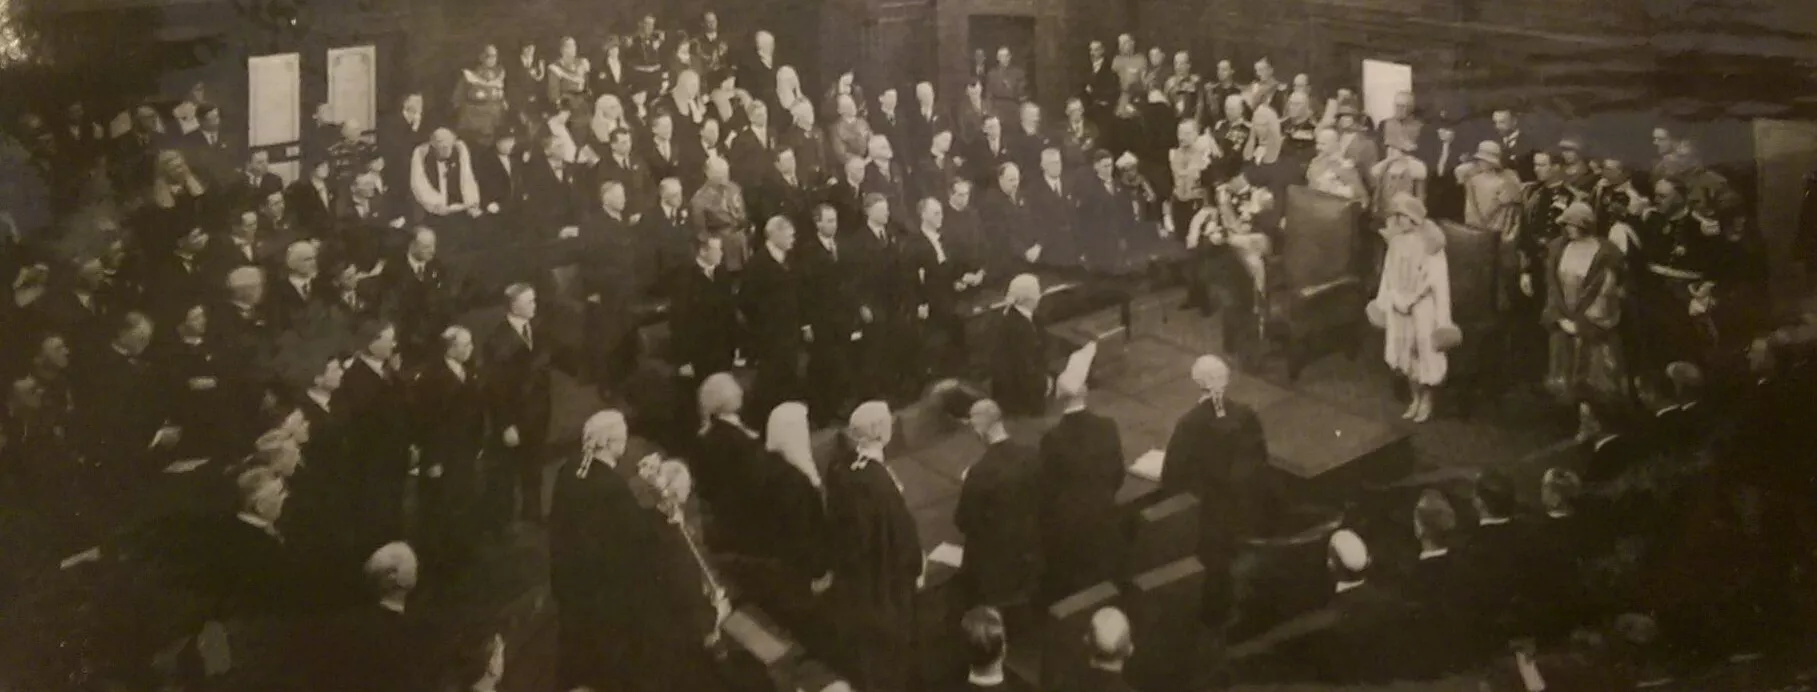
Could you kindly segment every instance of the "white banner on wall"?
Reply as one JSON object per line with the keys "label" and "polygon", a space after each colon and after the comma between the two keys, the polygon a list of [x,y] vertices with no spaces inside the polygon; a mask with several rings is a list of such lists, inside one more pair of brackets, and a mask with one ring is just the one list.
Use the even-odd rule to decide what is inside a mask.
{"label": "white banner on wall", "polygon": [[1393,100],[1397,93],[1413,90],[1413,74],[1411,66],[1390,62],[1365,59],[1362,63],[1362,85],[1365,113],[1376,122],[1382,122],[1394,116]]}
{"label": "white banner on wall", "polygon": [[376,87],[376,48],[370,45],[330,49],[327,54],[327,68],[330,117],[337,122],[358,121],[366,131],[374,131],[377,110]]}
{"label": "white banner on wall", "polygon": [[[287,53],[248,58],[248,143],[254,148],[297,144],[301,137],[300,57],[297,53]],[[295,180],[298,166],[292,162],[272,165],[272,170],[287,181]],[[275,160],[293,158],[280,152],[271,156]]]}

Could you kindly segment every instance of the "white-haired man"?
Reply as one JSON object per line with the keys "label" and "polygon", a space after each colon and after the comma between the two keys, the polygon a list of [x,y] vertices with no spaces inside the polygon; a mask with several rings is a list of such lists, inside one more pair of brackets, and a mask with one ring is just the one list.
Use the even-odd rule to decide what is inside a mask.
{"label": "white-haired man", "polygon": [[1391,593],[1369,578],[1372,556],[1364,541],[1354,531],[1343,529],[1334,533],[1328,541],[1327,566],[1334,583],[1334,594],[1327,609],[1330,619],[1326,625],[1304,640],[1288,647],[1295,659],[1309,663],[1314,677],[1320,681],[1335,684],[1385,684],[1408,664],[1412,647],[1404,627],[1396,620],[1403,614],[1403,606]]}
{"label": "white-haired man", "polygon": [[827,511],[831,537],[833,595],[852,656],[847,674],[858,689],[900,692],[907,689],[911,669],[910,638],[915,622],[914,596],[924,574],[925,562],[915,521],[907,506],[900,483],[885,459],[884,451],[892,438],[894,418],[887,404],[871,400],[858,406],[852,413],[846,431],[846,441],[830,465],[825,482]]}
{"label": "white-haired man", "polygon": [[991,363],[991,394],[1009,416],[1038,416],[1045,412],[1048,395],[1053,387],[1046,360],[1046,334],[1034,318],[1042,296],[1042,290],[1037,278],[1029,274],[1021,274],[1011,280],[1005,298],[1007,304],[998,321]]}
{"label": "white-haired man", "polygon": [[1204,617],[1213,627],[1225,624],[1233,606],[1228,566],[1239,542],[1254,532],[1255,513],[1249,487],[1268,463],[1267,445],[1259,419],[1252,409],[1227,397],[1231,373],[1227,364],[1217,356],[1205,355],[1194,361],[1190,376],[1201,392],[1199,403],[1179,418],[1167,443],[1161,484],[1168,493],[1190,493],[1198,498],[1201,511],[1199,558],[1206,567]]}
{"label": "white-haired man", "polygon": [[647,615],[641,603],[653,586],[646,581],[654,516],[642,508],[629,483],[635,461],[626,457],[629,432],[624,416],[614,409],[597,412],[583,424],[581,453],[557,472],[549,524],[551,592],[557,602],[561,636],[557,653],[558,688],[618,689],[627,681],[640,680],[639,665],[632,652],[638,639],[640,613]]}

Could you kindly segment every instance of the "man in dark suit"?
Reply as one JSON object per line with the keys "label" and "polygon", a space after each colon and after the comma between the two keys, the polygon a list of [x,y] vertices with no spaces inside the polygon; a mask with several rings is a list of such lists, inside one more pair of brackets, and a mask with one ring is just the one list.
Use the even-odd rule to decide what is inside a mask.
{"label": "man in dark suit", "polygon": [[1528,183],[1537,181],[1533,158],[1533,154],[1539,150],[1537,144],[1540,140],[1531,138],[1523,131],[1518,116],[1511,110],[1503,109],[1492,112],[1493,139],[1499,143],[1506,159],[1508,168],[1516,172],[1522,181]]}
{"label": "man in dark suit", "polygon": [[1464,209],[1464,190],[1456,175],[1456,170],[1463,158],[1473,152],[1463,150],[1464,145],[1457,140],[1457,126],[1455,122],[1441,114],[1431,128],[1434,133],[1432,140],[1421,145],[1419,154],[1429,173],[1427,180],[1427,203],[1432,217],[1441,220],[1462,221]]}
{"label": "man in dark suit", "polygon": [[446,648],[432,624],[407,607],[410,594],[418,583],[419,559],[410,545],[400,541],[387,543],[370,554],[364,564],[364,581],[377,600],[330,616],[322,631],[321,638],[309,647],[311,654],[324,657],[311,667],[321,684],[352,692],[426,692],[437,689],[438,666]]}
{"label": "man in dark suit", "polygon": [[996,326],[995,343],[992,351],[990,375],[992,396],[1011,416],[1039,416],[1045,412],[1052,381],[1046,362],[1046,334],[1035,318],[1041,296],[1039,282],[1033,275],[1023,274],[1011,279],[1005,299],[1009,306],[1003,310]]}
{"label": "man in dark suit", "polygon": [[1109,121],[1121,92],[1121,84],[1108,56],[1103,42],[1099,40],[1092,40],[1089,45],[1087,68],[1083,97],[1090,110],[1089,117],[1101,127],[1105,126]]}
{"label": "man in dark suit", "polygon": [[999,405],[986,398],[971,405],[967,424],[987,445],[982,457],[962,473],[962,486],[954,517],[955,525],[964,537],[966,552],[959,576],[966,592],[965,604],[1007,607],[1026,605],[1034,599],[1040,568],[1041,540],[1038,525],[1040,518],[1037,481],[1039,471],[1033,451],[1010,439]]}
{"label": "man in dark suit", "polygon": [[1529,520],[1516,516],[1518,506],[1512,480],[1503,473],[1491,469],[1477,478],[1474,499],[1478,525],[1468,533],[1458,555],[1458,566],[1470,587],[1470,608],[1478,617],[1478,625],[1473,631],[1474,653],[1481,654],[1499,651],[1512,639],[1528,632],[1528,605],[1522,567],[1532,555],[1532,526]]}
{"label": "man in dark suit", "polygon": [[711,374],[732,370],[736,357],[737,311],[731,277],[720,266],[723,253],[722,241],[714,236],[700,236],[695,241],[695,261],[691,266],[680,268],[672,278],[670,360],[676,367],[685,391],[693,391],[695,384]]}
{"label": "man in dark suit", "polygon": [[1228,567],[1240,541],[1256,533],[1255,491],[1268,462],[1267,445],[1259,419],[1251,408],[1227,398],[1230,370],[1220,358],[1207,355],[1194,362],[1191,376],[1202,392],[1200,402],[1179,419],[1166,445],[1161,485],[1169,493],[1190,493],[1198,498],[1201,515],[1198,555],[1206,570],[1202,617],[1213,628],[1224,626],[1233,612],[1233,596]]}
{"label": "man in dark suit", "polygon": [[797,102],[789,114],[792,124],[779,135],[783,145],[795,151],[798,165],[798,172],[816,188],[824,187],[832,182],[840,172],[840,162],[834,160],[823,132],[816,124],[815,109],[811,102],[805,100]]}
{"label": "man in dark suit", "polygon": [[232,176],[234,164],[243,154],[238,142],[231,141],[222,131],[222,119],[220,109],[212,104],[200,104],[196,110],[198,129],[181,137],[186,160],[191,161],[212,187],[221,183]]}
{"label": "man in dark suit", "polygon": [[635,221],[627,213],[627,187],[615,180],[607,180],[600,185],[598,206],[583,220],[581,238],[580,279],[587,302],[585,350],[591,357],[587,367],[602,395],[614,389],[634,368],[637,356],[637,328],[636,307],[642,296],[638,274],[644,268],[639,265],[633,228]]}
{"label": "man in dark suit", "polygon": [[1056,380],[1056,395],[1064,409],[1063,415],[1039,440],[1041,476],[1041,521],[1044,531],[1042,604],[1051,603],[1116,575],[1117,544],[1122,538],[1117,517],[1116,494],[1122,485],[1124,473],[1122,442],[1116,421],[1088,410],[1088,380],[1091,361],[1098,350],[1094,342],[1075,354]]}
{"label": "man in dark suit", "polygon": [[898,225],[912,213],[912,202],[908,196],[912,184],[904,164],[896,158],[897,147],[883,135],[873,135],[869,141],[867,158],[869,162],[861,189],[867,194],[877,194],[885,197],[899,220]]}
{"label": "man in dark suit", "polygon": [[903,692],[909,688],[911,636],[914,626],[914,597],[926,571],[917,526],[883,456],[892,436],[893,418],[887,405],[877,400],[861,404],[851,415],[846,431],[850,445],[842,446],[831,461],[826,477],[826,505],[834,560],[830,600],[846,634],[845,670],[856,688],[884,692]]}
{"label": "man in dark suit", "polygon": [[1325,611],[1320,628],[1286,650],[1301,652],[1292,659],[1310,662],[1313,675],[1318,681],[1333,684],[1386,684],[1397,678],[1410,651],[1404,636],[1404,612],[1397,596],[1367,576],[1372,560],[1368,549],[1357,534],[1345,528],[1333,534],[1328,545],[1327,565],[1335,582],[1333,600]]}
{"label": "man in dark suit", "polygon": [[608,151],[595,170],[595,184],[614,180],[623,186],[628,209],[642,209],[654,202],[656,194],[655,182],[647,163],[633,152],[633,136],[629,130],[619,129],[609,134]]}
{"label": "man in dark suit", "polygon": [[931,197],[944,200],[950,192],[953,180],[968,176],[961,168],[959,157],[953,155],[952,148],[954,134],[943,126],[930,134],[928,142],[924,148],[916,150],[919,157],[913,163],[911,193],[917,199]]}
{"label": "man in dark suit", "polygon": [[773,150],[771,169],[762,184],[749,188],[753,193],[749,198],[753,218],[763,221],[780,216],[799,226],[809,225],[808,207],[819,199],[820,191],[813,181],[804,179],[799,175],[798,160],[795,151],[784,146]]}
{"label": "man in dark suit", "polygon": [[193,306],[210,302],[218,290],[218,284],[208,284],[202,265],[204,252],[210,239],[200,226],[195,226],[178,238],[173,251],[147,259],[144,282],[146,307],[153,313],[154,318],[181,320],[182,312]]}
{"label": "man in dark suit", "polygon": [[[950,129],[948,117],[940,110],[933,85],[926,81],[915,84],[915,100],[913,111],[906,116],[901,138],[897,141],[902,147],[907,157],[915,157],[929,150],[934,135],[941,131]],[[918,159],[910,159],[911,166],[918,163]]]}
{"label": "man in dark suit", "polygon": [[355,512],[369,544],[401,539],[403,533],[405,485],[416,455],[406,385],[397,356],[397,328],[384,320],[373,320],[356,327],[357,355],[350,359],[333,403],[348,419],[348,451],[360,466]]}
{"label": "man in dark suit", "polygon": [[1040,248],[1033,261],[1042,266],[1065,268],[1074,268],[1080,265],[1081,259],[1073,228],[1079,209],[1078,197],[1071,188],[1072,182],[1065,179],[1062,157],[1059,148],[1049,146],[1038,155],[1040,177],[1026,182],[1029,217],[1033,228],[1028,229],[1036,247]]}
{"label": "man in dark suit", "polygon": [[161,451],[177,443],[182,432],[169,424],[163,404],[169,398],[161,395],[163,380],[144,357],[153,335],[153,322],[142,313],[130,312],[109,321],[109,341],[81,367],[77,396],[89,421],[85,429],[87,461],[110,471],[109,493],[116,493],[119,507],[117,518],[128,521],[146,518],[137,514],[146,508],[140,504],[147,499],[145,481],[162,464],[155,464]]}
{"label": "man in dark suit", "polygon": [[812,337],[807,345],[808,361],[806,367],[808,386],[806,401],[816,422],[831,421],[841,415],[849,393],[852,341],[851,336],[858,327],[859,315],[849,290],[851,262],[841,251],[838,211],[831,205],[822,203],[811,211],[815,232],[813,237],[797,244],[794,253],[800,278],[803,321]]}
{"label": "man in dark suit", "polygon": [[233,269],[249,266],[265,267],[282,248],[274,248],[270,242],[260,237],[259,217],[256,211],[248,209],[238,213],[226,233],[212,239],[203,253],[201,266],[204,278],[211,284],[219,285]]}
{"label": "man in dark suit", "polygon": [[1001,120],[994,116],[986,116],[982,123],[982,137],[964,155],[972,177],[982,188],[996,187],[1000,165],[1004,163],[1013,162],[1014,158],[1004,135]]}
{"label": "man in dark suit", "polygon": [[429,140],[436,127],[426,119],[423,95],[419,92],[410,92],[403,97],[398,110],[381,116],[377,127],[379,153],[386,163],[386,188],[401,204],[410,199],[410,160],[416,147]]}
{"label": "man in dark suit", "polygon": [[577,237],[582,210],[588,206],[588,196],[582,193],[580,170],[568,163],[573,152],[566,140],[545,136],[541,147],[543,155],[526,163],[521,184],[522,206],[527,234],[526,240],[546,241],[561,237]]}
{"label": "man in dark suit", "polygon": [[870,164],[863,158],[851,158],[842,165],[843,175],[831,185],[826,195],[826,201],[834,207],[839,213],[841,232],[856,231],[866,225],[865,199],[865,189],[867,173]]}
{"label": "man in dark suit", "polygon": [[740,88],[750,93],[753,99],[774,106],[776,99],[776,73],[778,66],[775,50],[775,38],[769,31],[757,31],[752,42],[754,50],[750,57],[737,71],[737,83]]}
{"label": "man in dark suit", "polygon": [[329,176],[330,168],[327,160],[305,163],[305,177],[287,187],[284,194],[286,211],[294,215],[297,224],[308,237],[326,239],[337,229],[333,212],[336,207],[336,192],[331,188]]}
{"label": "man in dark suit", "polygon": [[781,148],[781,143],[770,124],[768,107],[759,101],[754,101],[746,107],[748,123],[728,136],[728,153],[733,181],[748,189],[760,187],[774,167],[774,153]]}
{"label": "man in dark suit", "polygon": [[220,189],[224,191],[223,202],[227,209],[241,209],[254,206],[271,195],[283,191],[284,185],[283,179],[270,171],[270,155],[268,150],[258,149],[250,152],[247,156],[245,167],[239,171],[239,175],[229,180],[221,181]]}
{"label": "man in dark suit", "polygon": [[319,252],[315,244],[298,239],[286,246],[283,270],[270,286],[268,296],[275,327],[280,331],[302,331],[311,326],[322,316],[321,305],[328,292],[326,283],[319,271]]}
{"label": "man in dark suit", "polygon": [[440,333],[441,360],[420,367],[411,386],[412,411],[415,421],[415,444],[422,450],[418,518],[425,554],[431,562],[447,563],[461,560],[473,542],[473,516],[480,486],[480,455],[490,434],[481,372],[475,360],[474,336],[463,326],[451,326]]}
{"label": "man in dark suit", "polygon": [[868,112],[868,124],[873,135],[884,137],[891,145],[905,151],[914,151],[908,146],[911,140],[905,138],[905,129],[911,126],[898,114],[899,98],[898,90],[892,88],[886,88],[879,93],[877,105]]}
{"label": "man in dark suit", "polygon": [[453,298],[445,267],[437,257],[437,237],[434,231],[426,227],[418,227],[402,257],[387,263],[379,278],[385,313],[398,324],[402,352],[406,361],[413,366],[429,362],[441,349],[436,345],[441,332],[453,318],[450,302]]}
{"label": "man in dark suit", "polygon": [[916,366],[924,379],[964,375],[966,350],[964,334],[964,316],[960,314],[959,297],[982,283],[983,275],[970,266],[944,232],[944,204],[936,197],[927,197],[917,203],[917,232],[905,235],[902,240],[904,271],[913,276],[907,300],[912,304],[919,329],[914,340],[920,345]]}
{"label": "man in dark suit", "polygon": [[682,166],[684,161],[683,143],[675,140],[674,114],[665,111],[657,111],[649,122],[650,138],[642,148],[651,177],[659,181],[670,178],[681,178],[683,174]]}
{"label": "man in dark suit", "polygon": [[482,346],[483,359],[492,375],[485,381],[493,430],[499,431],[493,442],[498,453],[487,470],[487,486],[491,491],[491,528],[502,528],[512,517],[512,486],[522,495],[520,517],[532,523],[544,522],[542,499],[542,453],[548,434],[552,406],[550,353],[555,346],[540,336],[536,322],[537,294],[531,286],[519,283],[506,287],[507,309],[503,320],[493,328]]}
{"label": "man in dark suit", "polygon": [[811,333],[811,326],[804,320],[801,272],[792,258],[796,237],[795,224],[786,216],[770,216],[764,225],[765,241],[754,253],[745,271],[739,296],[752,354],[757,361],[756,400],[750,412],[755,420],[767,420],[771,409],[782,402],[799,400],[802,396],[801,365],[804,344]]}
{"label": "man in dark suit", "polygon": [[391,257],[409,242],[409,235],[405,230],[406,216],[397,210],[381,192],[382,178],[378,173],[366,172],[356,176],[349,187],[336,201],[335,220],[338,230],[335,235],[343,242],[342,258],[365,271],[374,267],[379,260]]}
{"label": "man in dark suit", "polygon": [[1019,121],[1013,129],[1005,135],[1011,160],[1024,170],[1036,170],[1039,166],[1044,152],[1055,145],[1053,138],[1047,131],[1040,107],[1033,103],[1024,103],[1019,110]]}
{"label": "man in dark suit", "polygon": [[903,340],[912,338],[911,323],[914,307],[907,305],[910,271],[905,268],[897,227],[891,223],[892,204],[883,195],[873,193],[864,195],[865,223],[862,229],[850,233],[845,245],[853,263],[851,288],[858,305],[861,337],[856,355],[856,392],[859,397],[884,399],[901,394],[902,386],[907,383],[901,364],[909,353]]}
{"label": "man in dark suit", "polygon": [[652,268],[651,277],[655,280],[654,293],[667,299],[669,286],[668,279],[680,268],[692,265],[694,261],[694,230],[680,178],[670,177],[657,182],[657,201],[640,217],[638,235],[647,254],[646,265]]}
{"label": "man in dark suit", "polygon": [[105,296],[106,274],[102,261],[96,257],[82,257],[75,260],[64,284],[48,292],[31,307],[39,313],[43,323],[67,338],[80,373],[84,368],[79,366],[104,349],[105,343],[112,338],[110,322],[119,306],[113,305]]}
{"label": "man in dark suit", "polygon": [[1416,664],[1417,672],[1433,678],[1442,677],[1471,662],[1468,647],[1462,645],[1464,634],[1477,625],[1467,596],[1470,585],[1464,581],[1465,575],[1451,549],[1456,531],[1456,513],[1446,496],[1435,488],[1423,492],[1414,509],[1414,535],[1419,544],[1419,553],[1405,576],[1405,592],[1410,598],[1408,617],[1409,633],[1417,643],[1420,659]]}
{"label": "man in dark suit", "polygon": [[478,152],[473,157],[473,168],[483,207],[489,213],[511,218],[511,214],[518,209],[521,190],[522,171],[526,168],[526,157],[517,149],[518,137],[512,129],[507,128],[498,132],[491,152]]}

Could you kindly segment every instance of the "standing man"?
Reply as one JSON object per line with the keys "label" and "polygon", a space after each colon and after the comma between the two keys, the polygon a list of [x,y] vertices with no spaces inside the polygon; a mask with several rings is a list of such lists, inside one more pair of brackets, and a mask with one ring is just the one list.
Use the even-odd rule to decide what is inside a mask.
{"label": "standing man", "polygon": [[983,456],[962,473],[962,486],[953,521],[964,538],[965,554],[959,578],[966,592],[965,606],[989,606],[1001,609],[1025,606],[1033,600],[1039,580],[1040,536],[1036,480],[1038,469],[1032,449],[1011,440],[1004,424],[1003,410],[993,401],[984,398],[974,403],[968,413],[968,425],[986,446]]}
{"label": "standing man", "polygon": [[735,273],[741,270],[748,255],[748,242],[746,237],[750,225],[742,188],[730,179],[730,164],[724,158],[707,158],[705,165],[706,180],[690,201],[690,215],[697,230],[719,240],[723,249],[723,262],[727,271]]}
{"label": "standing man", "polygon": [[1029,97],[1026,71],[1020,66],[1012,64],[1012,54],[1009,47],[1003,46],[996,50],[996,64],[985,75],[984,86],[985,96],[991,104],[993,111],[1003,120],[1013,119],[1018,109]]}
{"label": "standing man", "polygon": [[1032,274],[1017,275],[1010,283],[1004,300],[1010,304],[1002,313],[997,326],[990,373],[992,398],[1000,404],[1006,414],[1014,416],[1039,416],[1045,412],[1048,395],[1054,385],[1046,364],[1046,335],[1034,317],[1042,296],[1040,284]]}
{"label": "standing man", "polygon": [[753,420],[768,420],[771,408],[783,402],[798,400],[802,395],[800,371],[803,345],[812,339],[812,328],[804,319],[800,272],[791,256],[796,243],[794,224],[786,216],[771,216],[764,227],[765,242],[747,268],[739,296],[752,354],[757,359],[756,402],[752,410]]}
{"label": "standing man", "polygon": [[694,244],[694,262],[671,278],[670,360],[676,367],[677,385],[683,420],[693,420],[699,415],[694,404],[697,385],[712,374],[731,371],[736,361],[737,308],[732,279],[721,267],[723,252],[720,238],[700,235]]}
{"label": "standing man", "polygon": [[437,343],[442,331],[452,319],[452,300],[443,265],[437,257],[437,237],[434,230],[420,226],[415,231],[402,261],[387,263],[381,274],[380,281],[386,310],[397,319],[401,351],[412,367],[419,363],[430,362],[441,349]]}
{"label": "standing man", "polygon": [[959,313],[959,295],[983,283],[983,272],[974,270],[956,252],[957,246],[944,235],[944,205],[937,197],[926,197],[917,204],[919,222],[916,233],[904,237],[905,269],[914,273],[915,280],[911,287],[909,300],[915,305],[916,317],[920,326],[918,342],[922,345],[919,367],[932,378],[963,375],[965,350],[963,317]]}
{"label": "standing man", "polygon": [[649,615],[637,602],[649,596],[648,570],[638,566],[647,564],[656,539],[653,515],[641,507],[627,480],[635,471],[623,466],[632,460],[625,457],[629,433],[623,414],[608,409],[592,415],[583,426],[581,457],[559,469],[554,489],[549,537],[551,593],[558,603],[559,631],[556,672],[561,688],[633,689],[641,671],[636,655],[638,614]]}
{"label": "standing man", "polygon": [[907,352],[900,340],[904,338],[906,290],[902,254],[896,228],[890,223],[891,205],[884,196],[873,193],[864,195],[865,226],[852,234],[847,244],[853,259],[852,284],[853,296],[858,301],[861,336],[858,357],[858,393],[860,397],[885,398],[893,396],[902,380],[900,366],[901,356]]}
{"label": "standing man", "polygon": [[408,475],[419,453],[413,442],[405,380],[400,374],[397,353],[397,329],[383,320],[363,324],[358,331],[359,350],[348,364],[332,405],[347,417],[349,454],[359,466],[358,495],[360,526],[369,532],[367,540],[379,544],[403,538],[403,504]]}
{"label": "standing man", "polygon": [[1139,86],[1148,68],[1146,58],[1138,52],[1135,40],[1131,34],[1122,34],[1117,38],[1118,54],[1113,58],[1111,66],[1119,80],[1119,91],[1132,94]]}
{"label": "standing man", "polygon": [[627,213],[626,187],[615,180],[608,180],[600,185],[600,206],[596,213],[589,214],[581,237],[585,243],[581,251],[580,274],[586,296],[586,349],[593,360],[588,364],[595,384],[603,394],[616,387],[634,368],[637,355],[635,306],[641,295],[638,273],[642,269],[636,249],[632,218]]}
{"label": "standing man", "polygon": [[1089,411],[1087,378],[1098,346],[1093,341],[1074,355],[1056,380],[1056,393],[1065,413],[1042,437],[1039,444],[1041,525],[1044,529],[1043,578],[1038,604],[1047,605],[1114,576],[1117,568],[1113,559],[1120,536],[1115,495],[1122,485],[1124,470],[1120,432],[1114,419]]}
{"label": "standing man", "polygon": [[803,321],[808,341],[808,391],[806,396],[812,417],[817,423],[834,420],[841,415],[850,391],[852,336],[859,327],[859,314],[849,289],[852,265],[848,255],[844,254],[839,238],[839,213],[833,205],[824,203],[812,208],[815,235],[806,242],[798,243],[794,251],[799,271]]}
{"label": "standing man", "polygon": [[418,371],[411,385],[412,411],[415,415],[415,444],[422,450],[418,531],[426,556],[431,562],[444,564],[462,557],[458,554],[472,544],[473,514],[480,492],[480,456],[488,436],[485,392],[475,358],[475,341],[469,329],[458,325],[446,328],[438,337],[442,361],[429,363]]}
{"label": "standing man", "polygon": [[1523,132],[1518,118],[1512,110],[1503,109],[1492,112],[1492,122],[1495,132],[1494,140],[1500,147],[1507,160],[1507,166],[1516,173],[1522,182],[1532,182],[1536,180],[1532,157],[1537,148],[1528,140]]}
{"label": "standing man", "polygon": [[893,417],[887,403],[869,400],[853,411],[845,432],[846,442],[831,462],[826,480],[827,516],[832,535],[833,597],[844,623],[846,635],[845,667],[855,687],[870,692],[906,692],[909,688],[915,595],[925,577],[925,562],[915,521],[902,494],[902,486],[883,455],[892,437]]}
{"label": "standing man", "polygon": [[481,349],[492,376],[485,382],[493,427],[500,434],[491,441],[498,453],[486,473],[492,528],[503,529],[513,514],[512,487],[521,494],[520,518],[540,525],[544,520],[542,501],[542,453],[551,418],[551,353],[555,345],[545,341],[535,320],[537,312],[537,293],[529,284],[515,283],[504,289],[507,302],[505,319],[493,328]]}
{"label": "standing man", "polygon": [[1082,101],[1088,105],[1090,119],[1101,126],[1107,123],[1117,102],[1121,89],[1113,62],[1107,54],[1105,44],[1099,40],[1092,40],[1088,47],[1087,73],[1082,94]]}
{"label": "standing man", "polygon": [[1223,360],[1209,355],[1200,357],[1192,366],[1191,377],[1201,390],[1200,402],[1178,420],[1166,446],[1161,486],[1170,493],[1190,493],[1198,497],[1201,516],[1198,553],[1201,563],[1206,566],[1202,617],[1208,626],[1218,630],[1228,625],[1235,611],[1230,567],[1239,542],[1253,533],[1256,515],[1253,497],[1255,482],[1268,463],[1267,446],[1258,416],[1247,406],[1227,399],[1230,370]]}

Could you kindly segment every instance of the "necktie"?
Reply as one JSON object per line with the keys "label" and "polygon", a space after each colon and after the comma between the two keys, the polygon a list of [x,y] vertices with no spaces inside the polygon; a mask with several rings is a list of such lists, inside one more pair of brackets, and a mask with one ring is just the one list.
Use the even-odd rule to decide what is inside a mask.
{"label": "necktie", "polygon": [[838,249],[835,241],[828,239],[826,242],[826,246],[830,255],[834,262],[838,262]]}
{"label": "necktie", "polygon": [[424,279],[425,269],[425,265],[417,264],[419,265],[414,265],[416,278],[419,282]]}
{"label": "necktie", "polygon": [[527,348],[534,350],[534,344],[530,324],[526,321],[522,327],[520,332]]}
{"label": "necktie", "polygon": [[1213,396],[1212,401],[1217,418],[1224,418],[1226,413],[1225,403],[1222,395],[1221,394]]}

